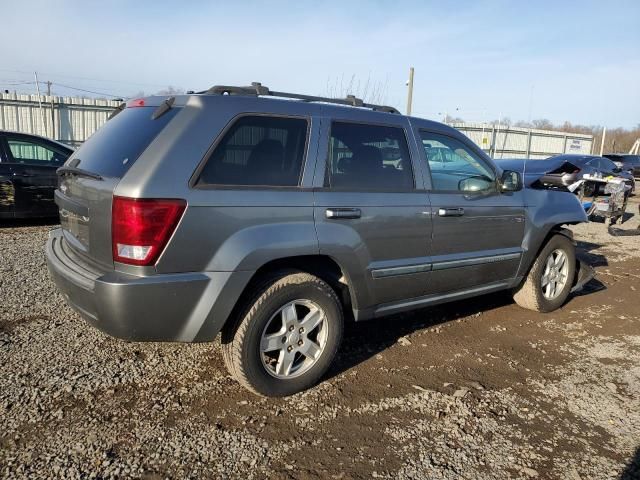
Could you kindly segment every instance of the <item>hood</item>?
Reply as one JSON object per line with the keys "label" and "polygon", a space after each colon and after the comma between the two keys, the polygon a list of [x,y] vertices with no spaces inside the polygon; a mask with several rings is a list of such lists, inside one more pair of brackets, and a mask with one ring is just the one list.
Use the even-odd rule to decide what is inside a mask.
{"label": "hood", "polygon": [[559,159],[550,158],[546,159],[537,160],[525,159],[498,159],[493,161],[503,170],[509,170],[516,171],[524,174],[526,166],[526,174],[538,174],[543,175],[554,171],[560,169],[566,164],[570,165],[575,169],[576,167],[565,160]]}
{"label": "hood", "polygon": [[536,188],[558,188],[565,189],[571,181],[569,176],[579,170],[577,166],[564,159],[549,158],[540,160],[522,159],[505,159],[495,160],[496,164],[503,170],[510,170],[519,172],[523,177],[524,186]]}

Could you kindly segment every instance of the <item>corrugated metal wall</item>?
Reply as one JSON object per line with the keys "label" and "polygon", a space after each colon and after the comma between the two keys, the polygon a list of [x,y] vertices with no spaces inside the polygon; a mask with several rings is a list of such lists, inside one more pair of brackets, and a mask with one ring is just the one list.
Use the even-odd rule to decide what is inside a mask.
{"label": "corrugated metal wall", "polygon": [[12,93],[1,93],[0,98],[0,129],[45,136],[68,144],[76,147],[83,142],[103,124],[105,123],[110,112],[119,105],[120,101],[101,100],[82,98],[50,96],[42,95],[40,104],[37,95],[24,95]]}
{"label": "corrugated metal wall", "polygon": [[477,123],[456,123],[450,125],[462,132],[494,158],[526,158],[539,159],[562,153],[579,154],[590,154],[592,150],[593,136],[589,135],[543,130],[492,125]]}
{"label": "corrugated metal wall", "polygon": [[[107,120],[108,115],[120,102],[116,101],[50,96],[41,96],[42,104],[38,100],[38,95],[2,94],[0,96],[0,129],[42,135],[75,146],[81,144]],[[563,153],[590,154],[592,150],[593,136],[553,131],[490,125],[478,123],[457,123],[451,125],[466,135],[494,158],[545,158],[552,155]]]}

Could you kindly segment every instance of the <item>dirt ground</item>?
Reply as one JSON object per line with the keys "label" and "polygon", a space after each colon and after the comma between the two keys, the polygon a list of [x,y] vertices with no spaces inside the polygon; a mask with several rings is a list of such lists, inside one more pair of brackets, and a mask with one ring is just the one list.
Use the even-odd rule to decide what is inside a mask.
{"label": "dirt ground", "polygon": [[[261,399],[246,392],[225,373],[218,344],[136,344],[112,339],[91,328],[66,306],[44,272],[42,248],[50,225],[6,226],[0,230],[0,369],[0,475],[7,478],[40,477],[81,478],[271,478],[304,479],[328,478],[475,479],[535,478],[582,479],[639,479],[640,469],[640,237],[611,237],[601,223],[575,226],[581,256],[597,267],[597,279],[558,311],[541,315],[518,308],[507,294],[496,294],[366,323],[349,325],[340,356],[323,382],[310,391],[283,400]],[[620,228],[638,227],[638,200],[628,208],[633,214]]]}

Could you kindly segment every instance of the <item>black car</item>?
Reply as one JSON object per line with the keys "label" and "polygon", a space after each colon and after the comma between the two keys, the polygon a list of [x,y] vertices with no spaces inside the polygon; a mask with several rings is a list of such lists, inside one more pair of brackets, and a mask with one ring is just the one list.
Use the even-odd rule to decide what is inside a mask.
{"label": "black car", "polygon": [[[604,157],[585,155],[570,155],[564,154],[551,157],[549,160],[568,162],[578,167],[578,172],[576,172],[574,181],[580,179],[586,174],[594,175],[599,173],[603,177],[615,176],[625,178],[628,185],[631,186],[631,191],[635,193],[635,182],[633,176],[619,167],[609,159]],[[585,194],[589,196],[600,193],[601,189],[600,185],[594,184],[588,184],[585,188]]]}
{"label": "black car", "polygon": [[63,144],[39,136],[5,131],[0,131],[0,218],[53,217],[58,215],[58,209],[54,202],[54,191],[57,186],[57,178],[56,171],[67,159],[74,152],[71,148]]}
{"label": "black car", "polygon": [[[585,174],[593,175],[600,174],[604,177],[615,176],[625,178],[627,184],[631,186],[631,192],[635,192],[635,182],[632,175],[624,171],[613,162],[607,158],[591,155],[562,154],[539,160],[528,160],[526,164],[525,184],[528,179],[538,180],[544,183],[549,183],[567,187],[583,178]],[[497,162],[503,169],[517,169],[525,161],[521,159],[505,159]],[[599,192],[599,185],[589,182],[585,187],[585,195],[591,196]]]}
{"label": "black car", "polygon": [[640,155],[624,154],[605,154],[604,157],[606,157],[612,161],[625,172],[631,173],[635,178],[640,178]]}

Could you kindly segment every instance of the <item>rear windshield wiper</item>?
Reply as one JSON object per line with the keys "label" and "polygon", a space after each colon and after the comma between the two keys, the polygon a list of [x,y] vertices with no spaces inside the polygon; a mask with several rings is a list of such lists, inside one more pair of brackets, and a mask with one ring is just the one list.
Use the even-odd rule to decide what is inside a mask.
{"label": "rear windshield wiper", "polygon": [[155,120],[163,115],[170,110],[173,105],[175,101],[175,97],[171,97],[169,98],[164,100],[153,113],[151,119]]}
{"label": "rear windshield wiper", "polygon": [[72,174],[78,176],[82,176],[90,178],[97,180],[103,180],[103,177],[101,175],[79,168],[71,166],[62,166],[56,170],[57,175],[61,176],[65,174]]}
{"label": "rear windshield wiper", "polygon": [[127,107],[125,102],[122,102],[108,115],[107,120],[109,120],[116,116],[118,114]]}

